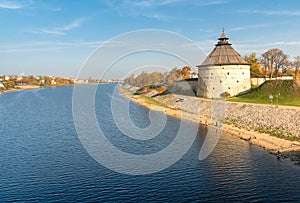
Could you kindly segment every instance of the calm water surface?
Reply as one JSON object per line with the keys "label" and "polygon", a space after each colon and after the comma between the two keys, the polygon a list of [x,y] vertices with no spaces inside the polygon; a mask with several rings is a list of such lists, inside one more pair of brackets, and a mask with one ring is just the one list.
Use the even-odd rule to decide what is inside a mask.
{"label": "calm water surface", "polygon": [[[184,157],[170,168],[154,174],[138,176],[123,175],[112,171],[102,166],[89,155],[81,144],[75,130],[72,114],[72,87],[61,87],[57,88],[42,89],[4,94],[0,95],[0,202],[23,201],[33,202],[38,201],[61,202],[79,201],[84,202],[106,202],[110,201],[127,202],[148,201],[167,202],[212,201],[216,202],[269,201],[300,201],[300,167],[287,160],[277,161],[275,157],[263,150],[229,135],[223,135],[217,146],[211,155],[203,161],[198,160],[199,153],[205,134],[205,129],[201,129],[192,147]],[[109,141],[122,150],[130,153],[145,154],[156,152],[167,146],[175,136],[179,121],[173,118],[168,118],[167,124],[161,135],[150,141],[143,141],[133,140],[123,135],[114,124],[112,118],[110,110],[110,96],[116,85],[113,84],[99,86],[96,97],[96,112],[99,123]],[[136,125],[144,127],[149,125],[148,111],[141,106],[131,103],[130,108],[131,116]]]}

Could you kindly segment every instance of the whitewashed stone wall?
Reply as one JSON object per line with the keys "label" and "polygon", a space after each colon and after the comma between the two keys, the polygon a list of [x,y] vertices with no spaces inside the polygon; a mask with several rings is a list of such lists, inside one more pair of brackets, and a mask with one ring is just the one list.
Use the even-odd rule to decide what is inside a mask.
{"label": "whitewashed stone wall", "polygon": [[280,76],[282,77],[272,78],[251,78],[251,84],[255,86],[258,86],[262,84],[266,81],[271,80],[292,80],[294,79],[293,76]]}
{"label": "whitewashed stone wall", "polygon": [[200,96],[210,98],[221,98],[226,92],[233,96],[234,96],[247,91],[251,89],[250,76],[250,65],[220,65],[218,66],[213,66],[199,67],[198,71],[199,75],[198,88],[197,95]]}

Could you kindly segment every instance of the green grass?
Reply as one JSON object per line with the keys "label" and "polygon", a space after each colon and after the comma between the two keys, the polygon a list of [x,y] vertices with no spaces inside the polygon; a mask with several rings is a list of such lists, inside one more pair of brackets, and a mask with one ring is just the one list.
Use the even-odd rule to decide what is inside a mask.
{"label": "green grass", "polygon": [[265,128],[259,127],[254,130],[261,133],[266,133],[270,135],[278,138],[285,139],[291,141],[300,141],[300,138],[292,135],[288,133],[286,133],[283,129],[277,128],[273,129],[275,128],[269,128],[263,127]]}
{"label": "green grass", "polygon": [[167,107],[168,109],[168,106],[157,101],[153,99],[143,95],[138,95],[139,97],[151,104],[156,105],[162,107]]}
{"label": "green grass", "polygon": [[279,105],[283,105],[300,106],[300,81],[290,80],[276,80],[272,81],[268,81],[256,88],[252,89],[249,93],[236,97],[228,98],[227,101],[246,102],[256,103],[267,104],[271,104],[271,102],[269,98],[270,95],[273,95],[273,104],[276,105],[277,101],[277,96],[279,92],[280,94],[278,97],[278,103]]}

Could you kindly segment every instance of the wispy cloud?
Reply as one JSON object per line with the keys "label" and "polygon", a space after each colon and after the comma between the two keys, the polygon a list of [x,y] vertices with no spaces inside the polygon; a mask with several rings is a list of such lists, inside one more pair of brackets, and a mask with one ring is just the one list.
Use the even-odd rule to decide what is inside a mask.
{"label": "wispy cloud", "polygon": [[287,16],[300,16],[300,11],[284,10],[241,10],[237,12],[242,13],[255,14],[270,15]]}
{"label": "wispy cloud", "polygon": [[7,53],[28,52],[33,52],[48,51],[52,51],[65,49],[74,48],[85,48],[94,49],[105,43],[106,42],[100,41],[74,41],[66,42],[60,41],[62,42],[56,41],[29,41],[31,42],[27,42],[16,44],[10,44],[12,43],[6,44],[1,44],[0,47],[0,53]]}
{"label": "wispy cloud", "polygon": [[276,27],[287,24],[287,22],[276,22],[274,23],[267,23],[257,24],[241,26],[234,27],[229,29],[225,29],[225,32],[228,33],[240,31],[251,30],[263,28]]}
{"label": "wispy cloud", "polygon": [[24,8],[24,4],[23,6],[21,3],[14,1],[0,1],[0,10],[1,8],[4,9],[20,9]]}
{"label": "wispy cloud", "polygon": [[257,54],[261,54],[266,51],[272,48],[278,48],[284,50],[288,49],[291,50],[295,50],[294,53],[291,54],[298,55],[298,51],[300,47],[300,41],[275,41],[273,42],[263,43],[258,42],[249,44],[250,43],[237,43],[233,46],[241,53],[244,54],[248,54],[252,52],[256,52]]}
{"label": "wispy cloud", "polygon": [[161,1],[153,0],[145,0],[139,1],[141,0],[136,1],[132,0],[126,0],[124,1],[120,1],[110,2],[109,5],[111,5],[125,8],[126,7],[142,7],[144,8],[168,6],[176,4],[181,4],[197,6],[201,7],[213,5],[218,5],[228,3],[228,0],[217,0],[205,1],[193,0],[189,1],[183,0],[159,0]]}
{"label": "wispy cloud", "polygon": [[253,24],[255,25],[242,26],[236,27],[226,30],[226,32],[230,32],[239,31],[252,29],[261,28],[270,27],[274,25],[275,24]]}
{"label": "wispy cloud", "polygon": [[67,25],[63,27],[59,28],[58,29],[58,30],[67,31],[81,26],[81,24],[87,19],[85,18],[81,18],[74,20],[74,21]]}
{"label": "wispy cloud", "polygon": [[[144,7],[155,7],[164,6],[176,3],[183,1],[181,0],[163,0],[159,1],[155,0],[146,0],[138,1],[126,0],[121,3],[123,7],[124,6],[127,6]],[[119,1],[118,3],[120,3]]]}
{"label": "wispy cloud", "polygon": [[[194,7],[205,7],[214,5],[218,5],[227,3],[231,0],[219,0],[203,1],[193,0],[189,1],[181,0],[159,0],[161,1],[153,0],[129,0],[119,1],[102,1],[108,8],[114,12],[117,12],[120,16],[143,17],[149,18],[151,19],[168,21],[173,20],[197,21],[202,20],[202,19],[188,15],[181,18],[174,14],[175,13],[174,8],[179,9],[181,13],[183,8],[187,6]],[[172,8],[174,12],[170,13],[166,8],[168,7]]]}
{"label": "wispy cloud", "polygon": [[29,32],[37,34],[45,34],[60,35],[64,35],[69,31],[76,28],[80,27],[87,19],[88,18],[80,18],[76,19],[70,23],[66,25],[52,28],[44,28],[40,29],[27,31]]}
{"label": "wispy cloud", "polygon": [[235,46],[240,47],[252,48],[261,47],[268,47],[285,46],[296,46],[300,45],[300,41],[276,41],[274,42],[265,43],[249,44],[238,44]]}
{"label": "wispy cloud", "polygon": [[214,1],[212,0],[210,1],[203,2],[199,1],[201,2],[198,1],[194,3],[193,4],[199,7],[203,7],[217,5],[227,4],[228,2],[228,0],[227,1],[221,0],[216,0]]}

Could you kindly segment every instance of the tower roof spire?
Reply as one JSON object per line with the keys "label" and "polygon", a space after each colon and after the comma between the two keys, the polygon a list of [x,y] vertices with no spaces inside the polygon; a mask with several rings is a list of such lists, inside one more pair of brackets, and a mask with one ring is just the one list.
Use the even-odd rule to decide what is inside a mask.
{"label": "tower roof spire", "polygon": [[224,32],[224,27],[221,36],[217,39],[219,40],[214,49],[203,62],[202,64],[197,67],[199,67],[215,65],[249,65],[243,58],[240,54],[233,49],[228,41],[229,38],[227,38]]}
{"label": "tower roof spire", "polygon": [[219,39],[218,37],[218,40],[223,41],[227,41],[229,38],[226,37],[224,30],[224,28],[222,29],[222,33],[220,37]]}

